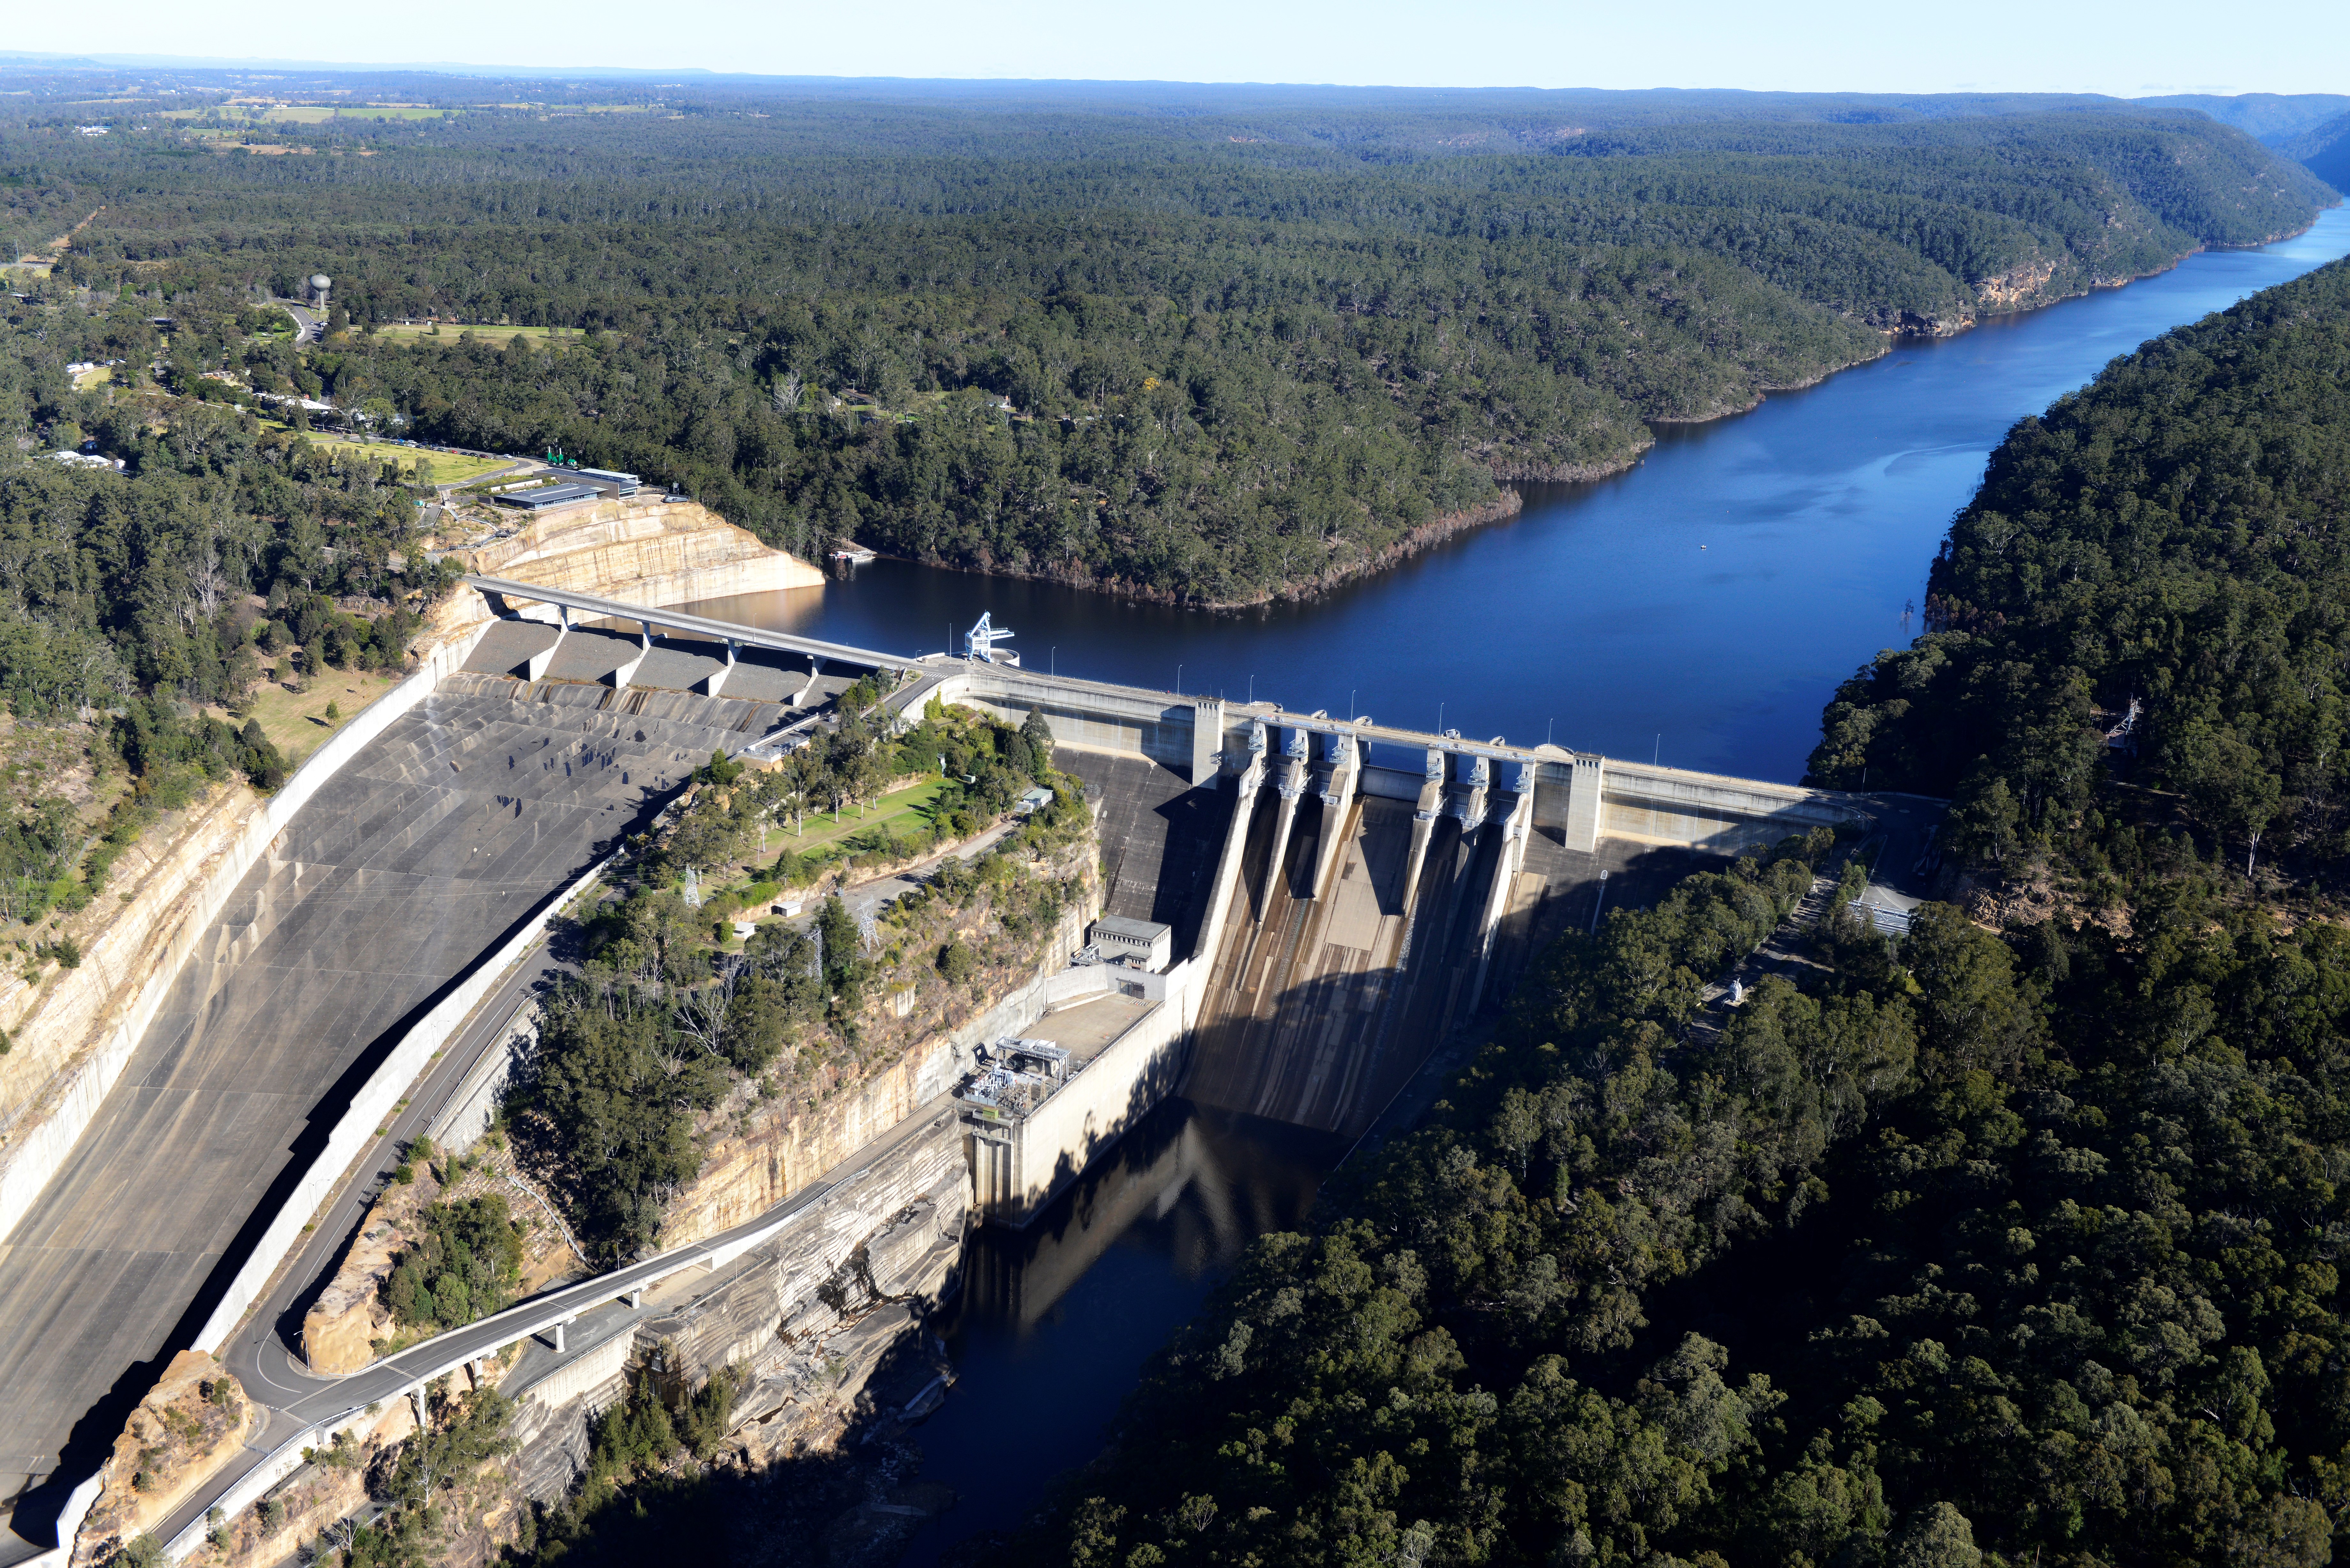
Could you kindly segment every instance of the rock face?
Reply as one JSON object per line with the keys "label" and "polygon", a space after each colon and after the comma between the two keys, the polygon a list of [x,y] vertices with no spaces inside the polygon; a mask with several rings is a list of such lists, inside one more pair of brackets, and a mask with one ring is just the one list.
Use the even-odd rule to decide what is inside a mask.
{"label": "rock face", "polygon": [[899,1430],[933,1408],[949,1374],[927,1329],[928,1314],[956,1284],[970,1198],[960,1124],[947,1105],[889,1162],[818,1199],[784,1234],[731,1264],[692,1293],[640,1320],[634,1332],[546,1375],[521,1368],[500,1386],[518,1401],[513,1433],[518,1448],[505,1467],[515,1496],[548,1502],[567,1493],[586,1462],[593,1417],[623,1399],[638,1376],[650,1372],[666,1391],[695,1386],[730,1365],[744,1378],[734,1406],[731,1461],[754,1465],[829,1449],[852,1428]]}
{"label": "rock face", "polygon": [[175,1356],[160,1380],[131,1414],[101,1473],[102,1491],[80,1530],[72,1561],[77,1566],[108,1560],[119,1545],[166,1517],[190,1492],[235,1456],[244,1439],[259,1433],[258,1411],[227,1371],[208,1355],[189,1350]]}
{"label": "rock face", "polygon": [[[948,1088],[971,1064],[971,1045],[1014,1031],[1035,1015],[1027,994],[1045,977],[1065,969],[1067,953],[1084,945],[1085,928],[1098,911],[1097,889],[1035,939],[1028,969],[976,997],[956,996],[957,1014],[865,1077],[811,1109],[788,1112],[776,1102],[755,1102],[738,1115],[723,1114],[699,1174],[667,1204],[658,1246],[664,1250],[689,1244],[748,1220],[789,1198]],[[908,992],[903,1015],[912,1015],[915,992]],[[885,997],[877,1005],[897,1015],[899,1009]]]}
{"label": "rock face", "polygon": [[79,968],[54,971],[36,986],[12,973],[0,978],[0,1023],[13,1036],[10,1052],[0,1057],[0,1149],[7,1148],[54,1108],[47,1102],[109,1030],[121,1026],[124,1011],[159,964],[176,963],[175,947],[203,924],[203,885],[224,864],[260,800],[242,784],[219,786],[189,808],[173,831],[150,830],[117,861],[105,898],[118,909],[100,934],[88,944]]}
{"label": "rock face", "polygon": [[[826,579],[818,567],[770,546],[696,503],[667,504],[658,495],[564,507],[531,521],[512,535],[477,547],[452,550],[449,556],[476,573],[656,606],[780,589],[821,587]],[[452,635],[493,614],[481,594],[452,594],[435,613],[434,630]]]}

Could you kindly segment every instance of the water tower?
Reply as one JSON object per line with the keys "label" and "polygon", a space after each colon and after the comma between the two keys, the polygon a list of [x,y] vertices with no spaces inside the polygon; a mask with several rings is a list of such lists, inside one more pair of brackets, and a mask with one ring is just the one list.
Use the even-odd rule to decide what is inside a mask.
{"label": "water tower", "polygon": [[313,274],[307,280],[307,302],[311,307],[322,311],[328,307],[331,280],[326,274]]}

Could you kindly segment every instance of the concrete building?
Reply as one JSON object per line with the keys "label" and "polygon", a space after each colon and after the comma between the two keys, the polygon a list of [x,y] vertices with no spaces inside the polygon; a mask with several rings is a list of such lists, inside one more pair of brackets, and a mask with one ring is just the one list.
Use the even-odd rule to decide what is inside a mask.
{"label": "concrete building", "polygon": [[1163,972],[1172,959],[1173,929],[1164,923],[1106,914],[1092,924],[1088,939],[1100,951],[1105,960],[1117,961],[1154,972]]}
{"label": "concrete building", "polygon": [[976,1050],[974,1065],[954,1090],[966,1137],[975,1209],[984,1221],[1016,1227],[1027,1225],[1145,1113],[1172,1091],[1181,1074],[1186,1021],[1181,998],[1171,996],[1165,977],[1102,965],[1064,971],[1047,982],[1046,1011],[1018,1034]]}

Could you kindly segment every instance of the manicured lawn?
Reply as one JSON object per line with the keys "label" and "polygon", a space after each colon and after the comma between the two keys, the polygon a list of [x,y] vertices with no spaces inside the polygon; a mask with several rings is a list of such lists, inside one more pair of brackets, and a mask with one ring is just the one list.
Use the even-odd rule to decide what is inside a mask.
{"label": "manicured lawn", "polygon": [[74,389],[78,391],[89,390],[109,383],[114,378],[114,371],[111,366],[99,365],[77,376],[74,379]]}
{"label": "manicured lawn", "polygon": [[509,466],[504,460],[429,451],[380,443],[372,443],[314,435],[309,438],[312,445],[342,459],[352,459],[378,464],[387,462],[397,462],[403,471],[412,472],[419,459],[431,462],[434,482],[440,484],[463,484]]}
{"label": "manicured lawn", "polygon": [[893,837],[910,836],[915,832],[927,830],[931,818],[930,807],[945,785],[943,777],[932,774],[916,785],[888,794],[865,807],[862,816],[855,807],[844,810],[837,826],[830,813],[810,814],[804,824],[805,833],[797,836],[780,830],[771,831],[766,837],[766,853],[771,856],[785,851],[797,855],[844,839],[887,834]]}
{"label": "manicured lawn", "polygon": [[392,342],[436,341],[452,344],[460,335],[470,330],[481,337],[502,345],[519,335],[535,343],[577,340],[581,335],[577,328],[459,323],[439,322],[437,335],[432,326],[421,325],[379,324],[372,334],[377,339]]}

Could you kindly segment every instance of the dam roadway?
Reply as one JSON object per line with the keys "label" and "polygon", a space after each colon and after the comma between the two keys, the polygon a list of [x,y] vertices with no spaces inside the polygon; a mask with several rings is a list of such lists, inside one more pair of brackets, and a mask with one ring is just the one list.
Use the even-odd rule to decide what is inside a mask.
{"label": "dam roadway", "polygon": [[[1553,747],[1522,748],[936,657],[898,658],[538,588],[538,603],[639,621],[634,635],[535,616],[493,622],[461,670],[328,781],[230,898],[93,1122],[0,1252],[0,1392],[11,1415],[1,1455],[25,1526],[1,1561],[27,1556],[171,1354],[192,1344],[344,1106],[393,1044],[458,978],[656,809],[707,755],[795,725],[861,673],[885,666],[907,676],[889,701],[902,711],[933,695],[1019,719],[1042,711],[1101,813],[1109,910],[1169,923],[1198,975],[1194,1096],[1335,1131],[1366,1126],[1450,1023],[1476,1012],[1494,966],[1580,911],[1584,880],[1609,871],[1626,902],[1688,864],[1872,810],[1869,803],[1780,785],[1608,762]],[[230,1353],[291,1411],[327,1396],[288,1379],[297,1311],[358,1210],[348,1188]],[[1245,868],[1236,887],[1217,884],[1228,840]],[[477,584],[511,610],[522,586]],[[363,1189],[388,1145],[355,1168]]]}

